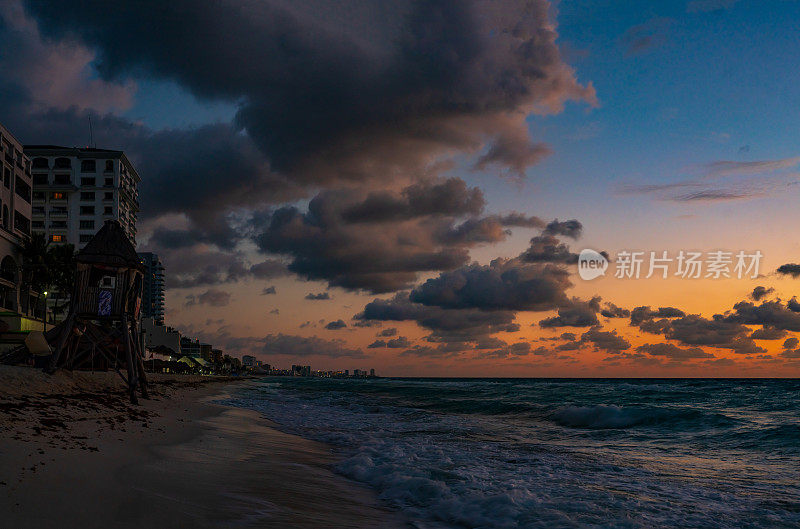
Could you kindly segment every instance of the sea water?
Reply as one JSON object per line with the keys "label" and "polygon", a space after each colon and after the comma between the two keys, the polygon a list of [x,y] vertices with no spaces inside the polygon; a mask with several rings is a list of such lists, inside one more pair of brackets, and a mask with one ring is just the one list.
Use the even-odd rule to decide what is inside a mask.
{"label": "sea water", "polygon": [[398,379],[330,379],[274,377],[240,390],[228,404],[254,409],[286,431],[332,445],[342,457],[333,470],[375,489],[387,504],[399,510],[418,528],[607,527],[631,528],[648,527],[759,528],[800,527],[800,380]]}

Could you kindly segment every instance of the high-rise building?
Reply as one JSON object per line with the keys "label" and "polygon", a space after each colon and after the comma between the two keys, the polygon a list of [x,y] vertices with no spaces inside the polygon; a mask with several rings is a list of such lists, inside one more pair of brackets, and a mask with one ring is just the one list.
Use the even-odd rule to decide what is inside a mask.
{"label": "high-rise building", "polygon": [[20,312],[23,304],[27,306],[27,300],[21,299],[20,290],[21,276],[20,272],[21,264],[20,249],[30,235],[32,190],[31,185],[31,162],[24,153],[22,144],[4,127],[0,124],[0,147],[2,154],[0,165],[2,169],[0,189],[0,308]]}
{"label": "high-rise building", "polygon": [[48,240],[55,243],[71,243],[78,249],[82,249],[107,220],[118,220],[132,244],[136,245],[136,221],[139,208],[137,187],[140,181],[138,173],[122,151],[91,148],[73,148],[48,145],[26,145],[23,151],[31,158],[33,191],[32,231],[44,233]]}
{"label": "high-rise building", "polygon": [[165,269],[158,256],[151,252],[143,252],[138,254],[145,268],[143,284],[142,309],[142,316],[152,318],[157,325],[164,325],[165,317]]}

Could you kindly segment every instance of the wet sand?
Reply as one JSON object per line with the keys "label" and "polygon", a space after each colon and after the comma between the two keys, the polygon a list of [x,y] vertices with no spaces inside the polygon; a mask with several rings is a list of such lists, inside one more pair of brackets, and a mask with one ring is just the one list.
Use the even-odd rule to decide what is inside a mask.
{"label": "wet sand", "polygon": [[255,412],[218,405],[212,402],[225,396],[226,386],[248,382],[212,381],[197,377],[158,377],[153,384],[154,398],[135,407],[127,403],[118,382],[109,374],[58,374],[53,382],[36,370],[2,367],[0,371],[0,509],[4,526],[21,528],[180,527],[378,528],[408,527],[399,515],[383,507],[372,491],[330,472],[333,455],[327,446],[280,432]]}

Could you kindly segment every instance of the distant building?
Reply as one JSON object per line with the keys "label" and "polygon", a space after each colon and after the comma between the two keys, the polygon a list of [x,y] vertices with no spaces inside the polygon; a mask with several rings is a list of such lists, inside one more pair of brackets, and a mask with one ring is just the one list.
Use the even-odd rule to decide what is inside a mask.
{"label": "distant building", "polygon": [[182,337],[180,341],[181,347],[181,353],[188,356],[195,358],[201,358],[201,348],[200,344],[198,340],[193,340],[187,337]]}
{"label": "distant building", "polygon": [[165,269],[158,256],[151,252],[144,252],[138,254],[142,262],[146,269],[144,275],[142,303],[142,316],[153,319],[157,325],[164,325],[165,320],[164,316],[165,312]]}
{"label": "distant building", "polygon": [[311,367],[309,366],[296,365],[292,365],[292,376],[300,376],[307,377],[311,376]]}
{"label": "distant building", "polygon": [[256,367],[256,363],[257,361],[255,356],[249,355],[243,355],[242,360],[242,365],[245,367],[252,368]]}
{"label": "distant building", "polygon": [[179,356],[181,353],[181,342],[182,340],[181,333],[175,329],[161,325],[156,323],[152,317],[143,317],[141,325],[143,335],[144,345],[147,348],[154,349],[162,346],[172,350]]}
{"label": "distant building", "polygon": [[24,152],[22,144],[4,127],[0,124],[0,146],[2,150],[0,197],[0,308],[20,313],[26,312],[28,305],[27,297],[20,294],[21,275],[20,268],[22,263],[20,253],[21,247],[29,237],[32,211],[32,189],[31,162]]}
{"label": "distant building", "polygon": [[33,189],[32,231],[44,233],[49,241],[57,243],[71,243],[78,249],[82,249],[107,220],[118,220],[131,242],[136,246],[136,224],[139,207],[137,190],[140,178],[134,167],[122,151],[91,148],[74,148],[49,145],[26,145],[23,151],[31,158]]}
{"label": "distant building", "polygon": [[375,370],[373,367],[371,370],[370,368],[370,372],[369,376],[371,377],[375,377]]}

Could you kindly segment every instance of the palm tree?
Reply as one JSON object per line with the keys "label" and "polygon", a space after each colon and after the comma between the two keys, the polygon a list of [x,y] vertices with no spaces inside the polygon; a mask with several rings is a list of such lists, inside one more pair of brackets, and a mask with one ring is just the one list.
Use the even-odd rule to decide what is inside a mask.
{"label": "palm tree", "polygon": [[[50,270],[48,264],[48,251],[49,243],[46,239],[43,233],[33,233],[30,238],[25,241],[21,250],[22,262],[22,279],[21,283],[22,291],[22,298],[20,301],[26,312],[30,307],[30,290],[40,293],[44,292],[51,280],[50,275]],[[33,308],[36,314],[38,307],[38,297],[37,300],[37,306]]]}
{"label": "palm tree", "polygon": [[46,255],[49,272],[50,286],[55,293],[55,301],[53,309],[53,314],[60,314],[65,308],[67,304],[59,305],[59,301],[63,299],[66,302],[71,296],[75,280],[76,267],[75,258],[75,247],[71,244],[61,244],[49,248]]}

